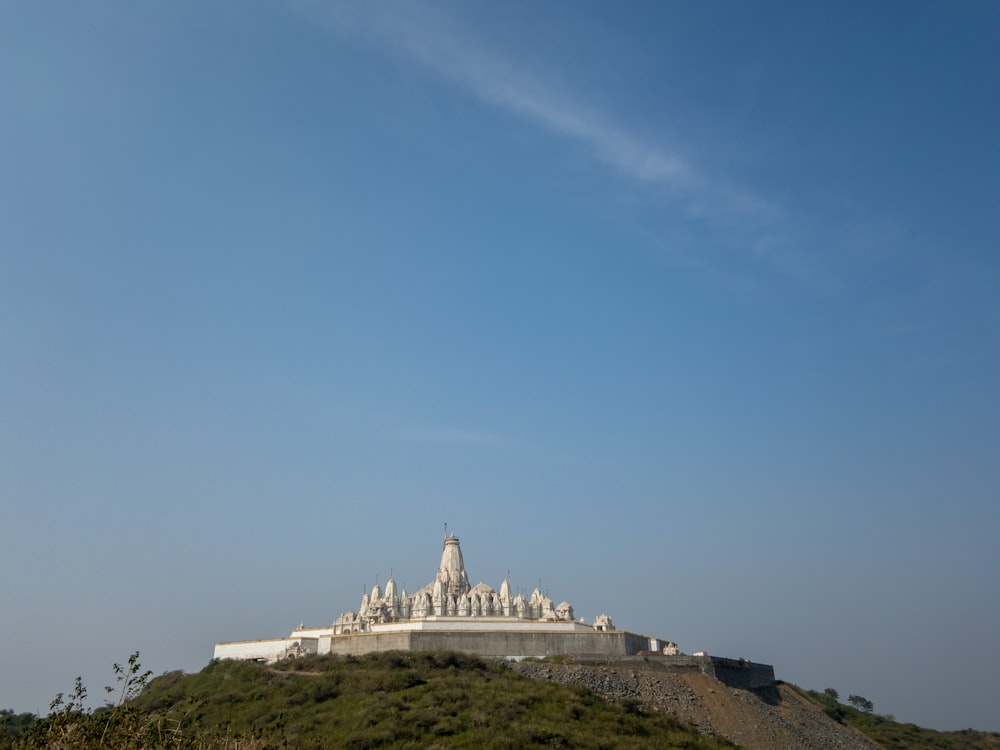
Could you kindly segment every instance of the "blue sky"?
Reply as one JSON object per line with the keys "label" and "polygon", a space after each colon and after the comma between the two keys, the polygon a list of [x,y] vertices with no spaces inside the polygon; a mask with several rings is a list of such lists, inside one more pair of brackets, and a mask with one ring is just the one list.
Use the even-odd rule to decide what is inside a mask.
{"label": "blue sky", "polygon": [[994,3],[503,3],[152,2],[0,3],[0,317],[0,706],[39,712],[79,674],[96,694],[133,649],[153,671],[204,666],[216,641],[282,635],[300,622],[324,626],[390,573],[412,590],[434,576],[444,521],[461,537],[471,579],[544,587],[588,619],[607,610],[620,627],[676,640],[682,648],[773,663],[781,679],[868,697],[880,713],[938,728],[997,729],[1000,598],[1000,337],[1000,147],[1000,15]]}

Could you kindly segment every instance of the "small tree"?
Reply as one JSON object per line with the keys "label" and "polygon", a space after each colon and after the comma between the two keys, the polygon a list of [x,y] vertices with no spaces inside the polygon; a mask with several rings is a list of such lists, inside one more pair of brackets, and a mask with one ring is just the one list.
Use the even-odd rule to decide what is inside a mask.
{"label": "small tree", "polygon": [[14,739],[21,736],[26,736],[29,730],[38,722],[38,718],[35,714],[29,713],[21,713],[17,714],[13,711],[9,709],[0,709],[0,747],[4,746],[4,742]]}
{"label": "small tree", "polygon": [[870,714],[873,712],[874,706],[873,702],[859,695],[850,695],[848,698],[848,703],[855,708],[863,713]]}
{"label": "small tree", "polygon": [[826,688],[824,691],[824,695],[834,700],[839,702],[839,694],[837,690],[833,688]]}

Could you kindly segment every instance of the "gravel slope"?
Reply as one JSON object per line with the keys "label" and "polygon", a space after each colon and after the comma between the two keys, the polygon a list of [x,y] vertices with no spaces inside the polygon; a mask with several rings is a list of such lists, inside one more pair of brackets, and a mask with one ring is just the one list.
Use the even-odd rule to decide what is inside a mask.
{"label": "gravel slope", "polygon": [[700,674],[677,674],[658,669],[612,666],[607,667],[572,664],[517,663],[510,667],[524,676],[586,687],[613,700],[638,699],[651,709],[669,713],[703,733],[721,736],[749,750],[879,750],[879,746],[855,730],[830,720],[822,711],[789,688],[781,685],[763,690],[751,691],[729,688],[711,676]]}

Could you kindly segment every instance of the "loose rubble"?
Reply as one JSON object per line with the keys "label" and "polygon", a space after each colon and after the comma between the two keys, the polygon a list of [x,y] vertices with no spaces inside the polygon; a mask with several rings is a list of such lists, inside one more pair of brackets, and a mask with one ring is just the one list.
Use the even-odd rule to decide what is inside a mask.
{"label": "loose rubble", "polygon": [[607,666],[521,662],[510,664],[511,668],[524,676],[584,687],[615,702],[629,699],[638,700],[649,710],[667,712],[704,734],[719,736],[750,750],[878,750],[880,747],[852,728],[834,722],[817,707],[786,686],[781,685],[754,691],[730,688],[709,675],[671,673],[662,669],[612,665]]}

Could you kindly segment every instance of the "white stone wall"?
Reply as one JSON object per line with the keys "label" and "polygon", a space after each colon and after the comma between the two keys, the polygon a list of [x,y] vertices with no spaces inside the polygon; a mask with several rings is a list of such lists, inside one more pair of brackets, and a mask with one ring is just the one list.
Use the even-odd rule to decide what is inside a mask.
{"label": "white stone wall", "polygon": [[309,639],[314,639],[332,635],[333,630],[332,627],[326,627],[322,628],[300,628],[293,631],[289,636],[289,638],[294,639],[304,638]]}
{"label": "white stone wall", "polygon": [[555,633],[578,632],[595,632],[591,626],[570,622],[551,622],[526,620],[504,617],[464,617],[433,616],[422,619],[404,622],[377,624],[370,627],[371,633],[381,633],[415,631],[482,632],[540,632]]}
{"label": "white stone wall", "polygon": [[276,661],[284,656],[289,648],[300,647],[307,653],[316,654],[318,649],[318,638],[295,637],[287,638],[219,643],[215,644],[214,659],[258,660],[269,662]]}

